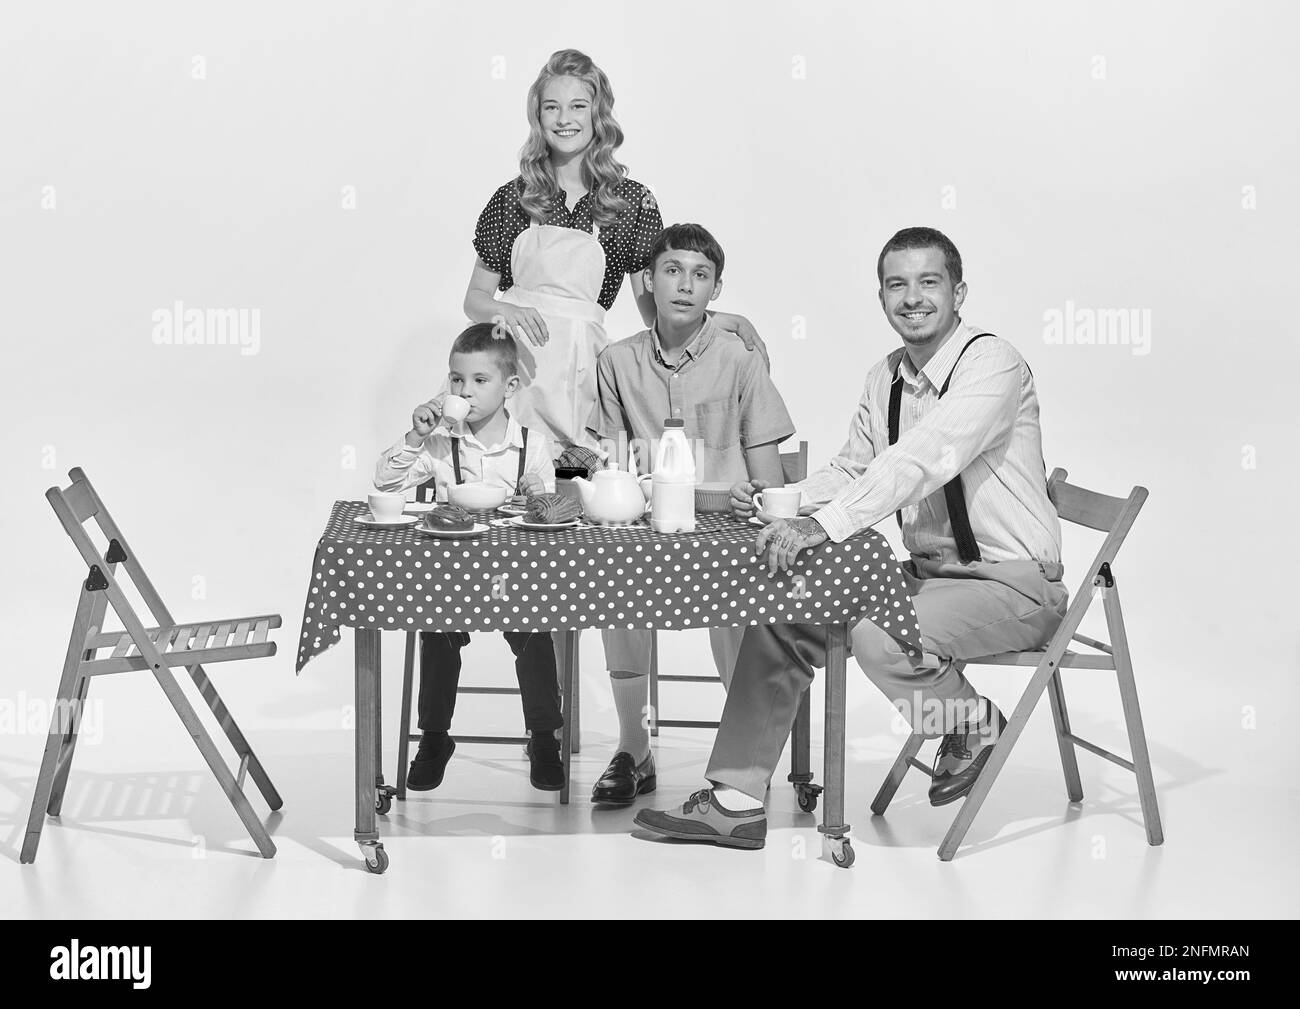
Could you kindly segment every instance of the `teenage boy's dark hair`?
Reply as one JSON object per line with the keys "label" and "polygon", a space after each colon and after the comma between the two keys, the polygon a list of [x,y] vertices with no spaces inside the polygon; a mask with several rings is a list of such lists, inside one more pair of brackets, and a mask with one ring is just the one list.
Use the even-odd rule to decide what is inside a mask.
{"label": "teenage boy's dark hair", "polygon": [[891,252],[925,248],[939,248],[944,255],[945,265],[951,281],[954,286],[962,281],[962,260],[959,252],[951,240],[938,230],[926,227],[913,227],[898,231],[885,245],[880,254],[877,267],[878,281],[883,287],[883,262],[886,255]]}
{"label": "teenage boy's dark hair", "polygon": [[670,249],[694,252],[704,256],[713,263],[715,270],[715,281],[721,280],[725,257],[717,240],[702,226],[694,223],[678,223],[663,229],[656,237],[651,246],[648,262],[651,271],[655,268],[659,256]]}
{"label": "teenage boy's dark hair", "polygon": [[491,355],[506,379],[518,374],[518,356],[515,341],[504,329],[499,329],[494,323],[477,323],[470,326],[458,335],[451,349],[450,354],[486,352]]}

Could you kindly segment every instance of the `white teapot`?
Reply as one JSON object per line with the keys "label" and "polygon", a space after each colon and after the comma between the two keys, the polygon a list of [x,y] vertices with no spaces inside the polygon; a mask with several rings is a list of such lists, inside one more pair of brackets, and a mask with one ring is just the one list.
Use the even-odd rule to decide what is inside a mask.
{"label": "white teapot", "polygon": [[636,477],[634,460],[629,454],[629,471],[620,470],[613,461],[606,469],[596,472],[589,480],[577,477],[571,481],[580,493],[586,518],[593,523],[611,525],[623,525],[631,523],[641,516],[646,508],[650,476]]}

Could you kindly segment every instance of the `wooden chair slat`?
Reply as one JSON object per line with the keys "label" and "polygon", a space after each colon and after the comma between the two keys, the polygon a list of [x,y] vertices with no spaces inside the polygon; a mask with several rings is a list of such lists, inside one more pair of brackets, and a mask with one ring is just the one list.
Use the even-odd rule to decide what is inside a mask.
{"label": "wooden chair slat", "polygon": [[251,621],[245,618],[238,623],[231,645],[236,646],[242,645],[247,642],[248,632]]}
{"label": "wooden chair slat", "polygon": [[1102,532],[1110,532],[1129,501],[1085,489],[1061,480],[1050,488],[1051,498],[1061,519]]}
{"label": "wooden chair slat", "polygon": [[62,492],[64,499],[72,510],[78,522],[84,523],[90,518],[97,514],[98,510],[93,494],[85,483],[78,481],[71,484],[67,489]]}
{"label": "wooden chair slat", "polygon": [[263,619],[256,622],[252,640],[254,644],[265,642],[269,631],[269,620]]}
{"label": "wooden chair slat", "polygon": [[116,643],[111,657],[116,658],[124,656],[133,645],[132,640],[128,632],[122,631],[119,638]]}

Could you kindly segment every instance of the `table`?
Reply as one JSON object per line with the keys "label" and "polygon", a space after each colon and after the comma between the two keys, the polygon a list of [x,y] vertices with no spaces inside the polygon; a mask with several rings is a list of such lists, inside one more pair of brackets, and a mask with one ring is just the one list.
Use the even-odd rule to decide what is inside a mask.
{"label": "table", "polygon": [[[356,840],[371,872],[384,872],[389,862],[376,828],[376,794],[384,787],[380,765],[380,636],[382,631],[564,631],[568,642],[560,671],[566,696],[576,674],[576,631],[581,628],[654,628],[662,630],[775,623],[813,623],[827,627],[823,818],[818,829],[828,840],[835,863],[847,867],[854,859],[843,814],[845,668],[849,627],[870,618],[916,655],[921,651],[920,635],[906,585],[889,545],[878,532],[869,529],[839,544],[829,541],[801,554],[792,570],[770,577],[754,553],[755,526],[726,514],[700,514],[693,533],[660,534],[641,524],[625,527],[587,526],[559,532],[533,532],[506,525],[469,540],[432,539],[411,527],[379,530],[353,521],[368,511],[364,502],[336,502],[316,550],[295,669],[339,642],[343,625],[355,629]],[[561,752],[567,778],[570,758],[566,744]]]}

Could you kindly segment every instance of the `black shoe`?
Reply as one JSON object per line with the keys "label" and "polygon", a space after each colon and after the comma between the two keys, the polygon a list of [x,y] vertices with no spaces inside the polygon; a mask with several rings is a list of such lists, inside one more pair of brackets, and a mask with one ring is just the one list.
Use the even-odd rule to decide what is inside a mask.
{"label": "black shoe", "polygon": [[935,760],[933,777],[928,794],[931,806],[942,806],[961,799],[970,791],[990,756],[997,740],[1006,727],[1006,719],[999,710],[988,701],[992,716],[981,723],[963,725],[942,738]]}
{"label": "black shoe", "polygon": [[407,775],[406,786],[411,791],[426,791],[436,789],[442,783],[446,767],[455,749],[455,741],[447,734],[426,732],[422,736],[416,757],[412,761]]}
{"label": "black shoe", "polygon": [[657,786],[656,771],[652,753],[638,766],[629,752],[619,751],[614,757],[593,788],[592,803],[612,805],[631,805],[638,795],[653,792]]}
{"label": "black shoe", "polygon": [[553,733],[543,732],[530,737],[527,749],[530,765],[530,782],[535,788],[545,791],[561,791],[566,783],[558,742]]}

